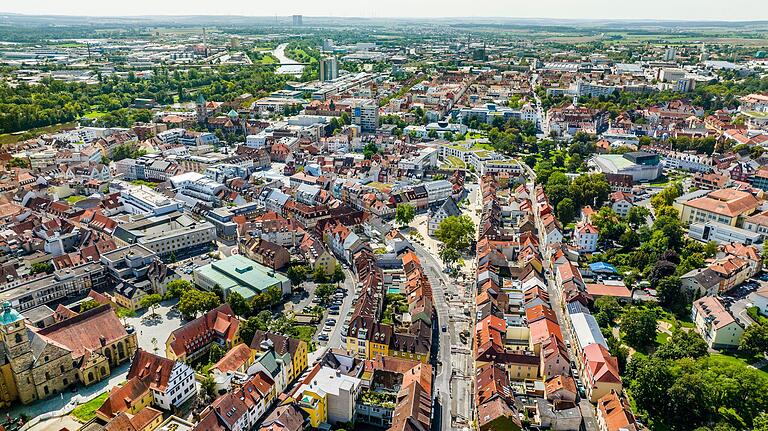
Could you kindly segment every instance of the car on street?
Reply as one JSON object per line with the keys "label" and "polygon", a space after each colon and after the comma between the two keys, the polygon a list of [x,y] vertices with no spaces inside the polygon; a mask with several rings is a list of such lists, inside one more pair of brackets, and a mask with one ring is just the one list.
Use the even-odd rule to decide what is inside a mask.
{"label": "car on street", "polygon": [[329,339],[328,335],[321,333],[317,338],[318,340],[323,341],[328,341]]}
{"label": "car on street", "polygon": [[447,332],[447,326],[448,325],[444,324],[442,326],[442,332]]}

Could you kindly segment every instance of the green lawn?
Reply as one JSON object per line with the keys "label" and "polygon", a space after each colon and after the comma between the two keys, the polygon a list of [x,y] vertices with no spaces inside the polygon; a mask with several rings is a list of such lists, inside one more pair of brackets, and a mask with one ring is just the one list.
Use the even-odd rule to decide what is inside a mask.
{"label": "green lawn", "polygon": [[104,392],[104,393],[93,399],[85,403],[78,406],[72,411],[71,415],[80,422],[84,423],[94,418],[96,414],[96,410],[104,403],[109,394],[108,392]]}
{"label": "green lawn", "polygon": [[454,156],[448,156],[447,155],[446,160],[451,167],[459,169],[463,169],[466,168],[466,164],[459,158]]}
{"label": "green lawn", "polygon": [[65,199],[68,203],[73,204],[84,199],[86,199],[86,197],[81,195],[73,195],[66,198]]}
{"label": "green lawn", "polygon": [[279,62],[276,57],[270,54],[264,54],[259,63],[264,65],[275,64],[279,63]]}
{"label": "green lawn", "polygon": [[666,332],[657,331],[656,336],[656,342],[659,346],[660,345],[664,344],[669,337],[669,334],[665,333]]}
{"label": "green lawn", "polygon": [[152,181],[138,180],[134,180],[130,181],[131,184],[139,186],[143,185],[148,187],[153,188],[157,186],[157,183],[151,182]]}
{"label": "green lawn", "polygon": [[96,111],[92,111],[82,116],[85,118],[92,119],[99,119],[108,114],[106,113],[108,112]]}

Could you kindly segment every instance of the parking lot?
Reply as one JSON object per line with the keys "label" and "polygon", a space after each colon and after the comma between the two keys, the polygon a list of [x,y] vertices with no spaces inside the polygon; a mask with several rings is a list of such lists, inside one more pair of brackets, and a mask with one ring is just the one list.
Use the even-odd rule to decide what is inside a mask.
{"label": "parking lot", "polygon": [[756,291],[761,287],[768,286],[768,274],[762,273],[759,277],[747,280],[746,282],[726,293],[721,294],[720,298],[724,305],[741,325],[748,326],[754,323],[747,313],[747,309],[754,306],[756,302]]}

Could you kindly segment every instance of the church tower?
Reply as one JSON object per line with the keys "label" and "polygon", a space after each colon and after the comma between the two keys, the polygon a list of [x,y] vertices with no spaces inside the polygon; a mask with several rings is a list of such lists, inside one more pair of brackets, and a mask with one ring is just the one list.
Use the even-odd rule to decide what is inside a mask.
{"label": "church tower", "polygon": [[198,96],[196,104],[197,121],[200,123],[205,123],[207,119],[208,115],[206,105],[206,101],[202,94]]}
{"label": "church tower", "polygon": [[32,374],[32,367],[34,359],[29,340],[28,331],[23,316],[12,308],[9,302],[5,302],[0,317],[0,337],[3,344],[4,353],[10,365],[15,381],[19,399],[22,403],[26,404],[36,399],[36,392]]}

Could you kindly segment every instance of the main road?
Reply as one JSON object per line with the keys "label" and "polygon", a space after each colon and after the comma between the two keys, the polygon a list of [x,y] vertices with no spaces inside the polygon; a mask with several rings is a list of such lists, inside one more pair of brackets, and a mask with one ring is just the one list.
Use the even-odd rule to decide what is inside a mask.
{"label": "main road", "polygon": [[[452,419],[451,409],[452,411],[451,377],[453,372],[451,358],[451,348],[454,338],[454,331],[450,319],[449,306],[445,297],[445,290],[452,284],[450,279],[442,272],[443,266],[434,256],[418,243],[413,242],[414,249],[419,257],[423,268],[432,286],[433,297],[437,318],[438,351],[437,356],[437,368],[433,388],[435,411],[439,414],[433,418],[433,430],[447,431],[451,429]],[[445,327],[446,331],[441,330]]]}

